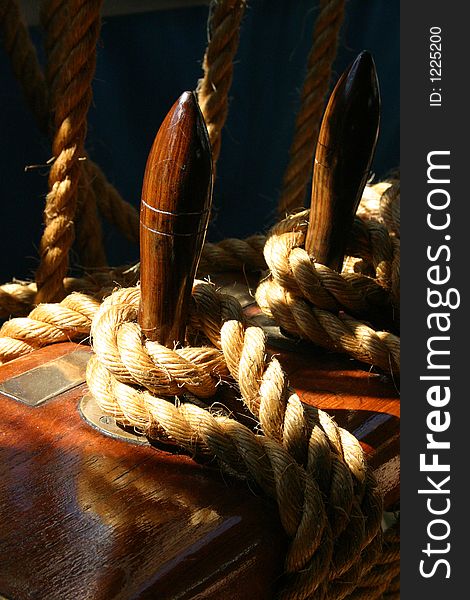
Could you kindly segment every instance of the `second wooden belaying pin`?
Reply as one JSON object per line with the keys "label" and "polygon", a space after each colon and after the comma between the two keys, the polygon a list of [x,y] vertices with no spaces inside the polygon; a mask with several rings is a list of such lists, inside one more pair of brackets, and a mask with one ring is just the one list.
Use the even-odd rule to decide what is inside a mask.
{"label": "second wooden belaying pin", "polygon": [[340,78],[331,95],[324,113],[317,143],[313,173],[310,220],[305,242],[305,249],[316,261],[337,271],[341,271],[346,244],[357,208],[368,177],[378,135],[380,116],[380,93],[375,65],[371,55],[367,52],[362,52]]}
{"label": "second wooden belaying pin", "polygon": [[194,92],[184,92],[173,106],[160,127],[148,157],[143,183],[140,218],[141,284],[141,300],[139,314],[139,322],[144,333],[148,338],[169,346],[184,341],[186,321],[192,286],[204,240],[210,212],[212,192],[212,166],[211,147],[207,131]]}

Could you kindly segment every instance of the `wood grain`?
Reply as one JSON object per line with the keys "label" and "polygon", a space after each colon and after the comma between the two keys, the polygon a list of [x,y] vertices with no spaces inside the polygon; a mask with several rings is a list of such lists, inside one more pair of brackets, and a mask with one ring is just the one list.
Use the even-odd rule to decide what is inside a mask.
{"label": "wood grain", "polygon": [[331,95],[326,108],[319,133],[314,163],[309,227],[306,235],[305,250],[318,262],[341,272],[346,244],[363,190],[367,181],[378,135],[380,108],[380,98],[376,71],[373,59],[368,52],[362,52],[339,80]]}
{"label": "wood grain", "polygon": [[[273,598],[287,543],[274,505],[247,485],[222,475],[215,467],[197,465],[191,458],[151,447],[135,445],[107,437],[89,426],[80,417],[76,406],[87,389],[84,384],[34,409],[0,395],[0,593],[12,600],[60,600],[201,599]],[[271,348],[283,365],[302,400],[326,410],[360,439],[384,491],[386,507],[393,508],[399,497],[399,398],[392,380],[362,369],[354,360],[294,343],[291,350]],[[70,343],[51,346],[0,367],[0,381],[82,347]]]}
{"label": "wood grain", "polygon": [[[132,445],[105,436],[88,426],[79,416],[76,405],[87,388],[83,385],[39,407],[31,408],[0,395],[1,424],[0,429],[0,593],[10,600],[80,600],[200,598],[272,598],[277,578],[282,571],[285,538],[274,506],[254,493],[246,484],[223,478],[217,470],[197,465],[189,457],[173,455],[155,448]],[[32,355],[0,368],[1,378],[28,368],[34,360]],[[39,350],[35,357],[44,362],[71,350],[71,345],[60,345]]]}
{"label": "wood grain", "polygon": [[140,218],[141,296],[139,322],[147,337],[170,347],[184,339],[187,311],[193,282],[202,249],[210,211],[212,188],[212,161],[209,137],[194,92],[185,92],[176,102],[167,115],[157,134],[148,157],[143,183]]}

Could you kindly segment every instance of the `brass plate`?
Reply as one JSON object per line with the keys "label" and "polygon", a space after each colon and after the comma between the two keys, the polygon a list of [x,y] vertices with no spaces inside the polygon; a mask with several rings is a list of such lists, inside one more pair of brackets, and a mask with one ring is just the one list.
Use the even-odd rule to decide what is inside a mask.
{"label": "brass plate", "polygon": [[86,366],[91,354],[87,351],[78,349],[71,353],[43,364],[19,375],[13,377],[0,384],[0,392],[13,399],[33,407],[41,404],[85,382]]}
{"label": "brass plate", "polygon": [[79,412],[84,420],[95,429],[106,435],[114,438],[141,445],[149,445],[147,438],[143,435],[137,433],[130,428],[125,429],[117,425],[115,418],[104,413],[91,394],[86,394],[82,399],[79,405]]}

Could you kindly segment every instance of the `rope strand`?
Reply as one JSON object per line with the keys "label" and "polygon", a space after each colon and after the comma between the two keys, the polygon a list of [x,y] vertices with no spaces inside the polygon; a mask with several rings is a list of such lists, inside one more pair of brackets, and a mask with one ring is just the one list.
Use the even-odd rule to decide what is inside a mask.
{"label": "rope strand", "polygon": [[207,128],[211,143],[214,169],[220,154],[221,144],[221,133],[228,114],[228,93],[232,82],[233,68],[233,60],[238,47],[240,26],[246,6],[246,0],[214,0],[208,26],[210,37],[203,61],[204,77],[199,81],[197,89],[198,100]]}
{"label": "rope strand", "polygon": [[50,107],[53,115],[55,132],[52,150],[56,158],[49,175],[49,187],[44,214],[45,228],[40,244],[41,261],[36,274],[38,289],[37,302],[56,300],[64,295],[63,283],[68,267],[68,254],[74,239],[74,226],[80,170],[79,158],[83,157],[86,131],[86,118],[92,95],[91,82],[95,70],[96,46],[100,28],[99,16],[101,3],[88,0],[50,0],[44,4],[43,19],[47,35],[46,46],[48,53],[48,78],[50,89]]}

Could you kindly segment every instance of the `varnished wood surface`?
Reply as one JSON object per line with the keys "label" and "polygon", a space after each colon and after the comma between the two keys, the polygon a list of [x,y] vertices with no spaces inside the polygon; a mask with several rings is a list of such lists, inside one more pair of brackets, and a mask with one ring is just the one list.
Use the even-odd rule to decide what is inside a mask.
{"label": "varnished wood surface", "polygon": [[[42,600],[179,599],[272,598],[275,581],[282,570],[284,539],[275,508],[250,490],[246,485],[221,477],[217,470],[200,467],[187,457],[174,455],[149,447],[136,446],[104,436],[86,424],[78,414],[77,405],[86,387],[81,386],[39,407],[31,408],[0,395],[0,594],[11,600]],[[55,357],[74,346],[61,344],[44,349],[0,368],[0,380]]]}
{"label": "varnished wood surface", "polygon": [[[265,499],[257,496],[246,484],[224,477],[214,468],[201,467],[185,456],[179,456],[151,447],[133,445],[104,436],[81,420],[76,407],[87,386],[83,385],[34,409],[0,395],[0,559],[0,593],[12,600],[48,599],[123,600],[131,599],[205,599],[272,598],[277,576],[281,575],[285,541],[275,508]],[[393,507],[399,496],[399,402],[392,380],[362,369],[353,360],[294,344],[295,352],[275,351],[303,401],[324,408],[361,440],[384,490],[387,508]],[[75,344],[61,344],[49,347],[0,367],[0,381],[75,349]]]}
{"label": "varnished wood surface", "polygon": [[189,301],[194,277],[202,248],[210,211],[212,188],[212,163],[210,143],[205,125],[194,92],[185,92],[172,107],[161,126],[148,156],[143,185],[140,218],[141,298],[139,322],[147,337],[170,347],[176,342],[183,342]]}
{"label": "varnished wood surface", "polygon": [[310,219],[305,242],[305,250],[320,263],[341,272],[345,248],[359,202],[368,177],[378,134],[380,107],[380,100],[377,76],[373,59],[369,53],[363,52],[340,78],[331,95],[324,114],[318,138],[313,173]]}

